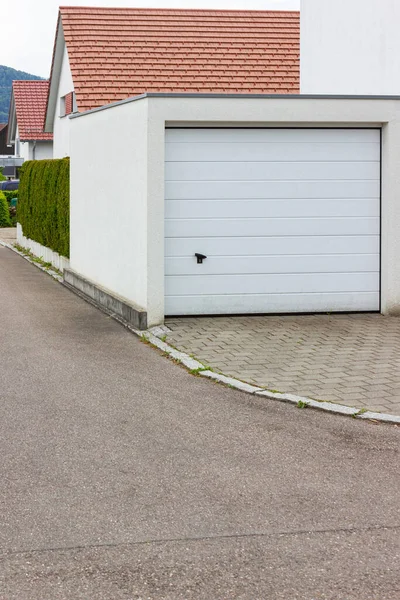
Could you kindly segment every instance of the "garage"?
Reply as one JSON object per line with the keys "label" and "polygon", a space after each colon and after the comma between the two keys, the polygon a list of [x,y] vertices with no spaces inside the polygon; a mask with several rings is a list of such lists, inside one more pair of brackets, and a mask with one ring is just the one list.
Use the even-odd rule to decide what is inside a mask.
{"label": "garage", "polygon": [[205,128],[166,128],[165,161],[165,315],[174,315],[370,311],[380,311],[380,262],[381,130],[376,128]]}

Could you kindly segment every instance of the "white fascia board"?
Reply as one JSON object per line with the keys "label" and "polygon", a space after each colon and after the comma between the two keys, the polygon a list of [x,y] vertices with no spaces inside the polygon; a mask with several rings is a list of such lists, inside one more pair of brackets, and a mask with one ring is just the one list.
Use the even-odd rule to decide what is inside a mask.
{"label": "white fascia board", "polygon": [[54,52],[54,57],[50,81],[49,94],[46,114],[44,131],[47,133],[53,133],[53,129],[58,97],[58,92],[60,81],[63,59],[65,44],[65,40],[63,30],[61,16],[58,21]]}

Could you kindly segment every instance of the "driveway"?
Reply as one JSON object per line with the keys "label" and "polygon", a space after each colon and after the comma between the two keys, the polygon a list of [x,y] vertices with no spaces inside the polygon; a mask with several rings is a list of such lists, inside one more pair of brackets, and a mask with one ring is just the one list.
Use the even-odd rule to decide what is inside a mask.
{"label": "driveway", "polygon": [[377,314],[354,314],[348,315],[270,316],[194,318],[171,318],[165,323],[171,331],[167,333],[167,342],[188,353],[215,370],[270,390],[310,397],[319,400],[327,400],[369,410],[400,415],[400,318],[387,317]]}
{"label": "driveway", "polygon": [[0,368],[0,453],[1,457],[0,600],[93,600],[146,599],[188,600],[267,599],[392,600],[400,598],[400,493],[399,464],[400,428],[295,409],[244,394],[191,375],[11,251],[0,246],[1,361]]}

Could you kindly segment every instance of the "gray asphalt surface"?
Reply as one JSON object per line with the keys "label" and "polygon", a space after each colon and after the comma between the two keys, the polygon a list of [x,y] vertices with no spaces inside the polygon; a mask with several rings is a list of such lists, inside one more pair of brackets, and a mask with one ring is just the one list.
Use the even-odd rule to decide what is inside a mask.
{"label": "gray asphalt surface", "polygon": [[193,376],[140,341],[121,326],[9,250],[0,247],[1,362],[0,367],[0,600],[92,600],[146,599],[191,600],[261,599],[400,600],[400,429],[304,410],[243,394]]}

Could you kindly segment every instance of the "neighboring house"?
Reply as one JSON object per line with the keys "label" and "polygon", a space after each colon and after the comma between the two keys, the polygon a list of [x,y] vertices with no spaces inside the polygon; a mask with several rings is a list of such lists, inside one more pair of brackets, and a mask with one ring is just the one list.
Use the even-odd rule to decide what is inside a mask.
{"label": "neighboring house", "polygon": [[301,94],[347,94],[370,95],[400,95],[400,38],[399,34],[400,12],[400,2],[396,0],[301,0]]}
{"label": "neighboring house", "polygon": [[10,156],[14,154],[14,149],[13,145],[7,145],[7,135],[8,127],[7,123],[3,124],[0,124],[0,156]]}
{"label": "neighboring house", "polygon": [[7,143],[7,137],[8,127],[7,123],[5,124],[0,124],[0,166],[2,170],[3,175],[7,177],[15,177],[17,173],[17,168],[22,163],[17,159],[15,159],[14,154],[14,146]]}
{"label": "neighboring house", "polygon": [[[236,94],[240,93],[285,94],[299,92],[299,12],[240,11],[120,8],[62,7],[59,14],[52,64],[45,130],[54,133],[54,157],[69,156],[70,113],[89,110],[147,92],[171,92]],[[118,145],[113,148],[104,148],[105,153],[118,152]]]}
{"label": "neighboring house", "polygon": [[44,132],[44,120],[49,82],[40,80],[22,80],[13,82],[10,104],[8,135],[8,144],[15,144],[15,156],[20,157],[25,160],[53,158],[53,134]]}

